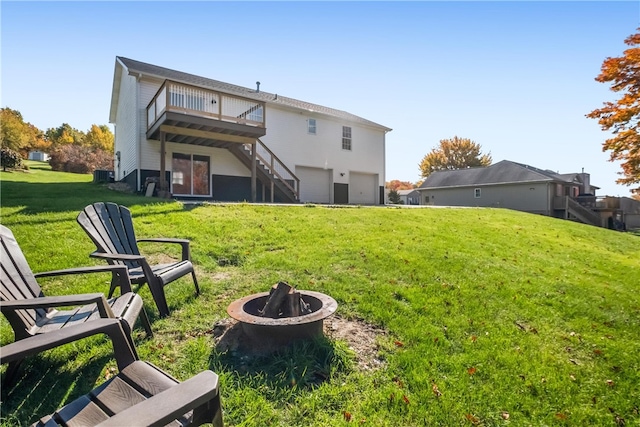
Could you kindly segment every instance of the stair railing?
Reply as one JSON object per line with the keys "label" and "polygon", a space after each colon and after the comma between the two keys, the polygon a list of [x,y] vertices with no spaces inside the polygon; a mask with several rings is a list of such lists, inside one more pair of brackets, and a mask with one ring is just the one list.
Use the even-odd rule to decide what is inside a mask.
{"label": "stair railing", "polygon": [[602,221],[600,216],[596,213],[583,206],[575,200],[570,197],[566,196],[567,200],[567,210],[577,217],[592,225],[598,226],[602,227]]}
{"label": "stair railing", "polygon": [[[295,200],[299,200],[299,188],[300,180],[260,139],[257,139],[256,146],[256,159],[265,167],[272,177],[276,178],[280,182],[294,194]],[[245,148],[250,155],[252,155],[252,144],[244,144]],[[272,181],[271,192],[272,198],[274,193],[273,183]]]}

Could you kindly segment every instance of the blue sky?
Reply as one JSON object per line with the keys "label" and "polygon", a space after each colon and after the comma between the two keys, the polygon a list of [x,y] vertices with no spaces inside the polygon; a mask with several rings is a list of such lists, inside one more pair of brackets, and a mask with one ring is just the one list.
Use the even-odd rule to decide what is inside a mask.
{"label": "blue sky", "polygon": [[0,2],[1,23],[1,106],[20,110],[25,120],[44,130],[65,123],[85,131],[93,124],[107,124],[115,58],[122,56],[247,87],[261,81],[261,90],[344,110],[394,129],[387,136],[386,178],[415,182],[420,179],[418,162],[443,139],[456,136],[473,139],[497,161],[506,159],[564,173],[585,171],[591,174],[591,183],[600,187],[599,195],[629,195],[629,187],[614,184],[620,170],[600,148],[609,134],[600,130],[596,120],[585,118],[585,114],[618,97],[607,86],[594,80],[605,57],[622,55],[625,38],[640,28],[640,2],[472,1],[426,2],[166,2]]}

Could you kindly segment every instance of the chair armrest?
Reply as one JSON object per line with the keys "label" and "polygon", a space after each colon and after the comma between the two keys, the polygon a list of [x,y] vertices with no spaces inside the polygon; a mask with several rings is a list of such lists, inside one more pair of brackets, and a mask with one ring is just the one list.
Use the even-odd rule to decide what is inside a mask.
{"label": "chair armrest", "polygon": [[90,254],[90,257],[110,260],[123,261],[141,261],[145,260],[145,257],[141,255],[125,254],[115,254],[95,251]]}
{"label": "chair armrest", "polygon": [[165,425],[192,410],[212,400],[218,401],[218,376],[213,372],[208,370],[200,373],[193,377],[170,388],[115,415],[98,425],[102,427],[114,426],[119,427],[124,425],[133,426]]}
{"label": "chair armrest", "polygon": [[130,342],[121,323],[125,320],[115,319],[98,319],[95,320],[26,338],[4,346],[0,347],[0,363],[8,363],[23,359],[28,356],[97,334],[104,333],[111,338],[119,371],[138,359],[136,351]]}
{"label": "chair armrest", "polygon": [[102,265],[100,266],[89,266],[77,268],[58,270],[37,273],[33,274],[36,278],[41,277],[50,277],[66,275],[85,274],[89,273],[112,272],[112,282],[113,286],[120,286],[122,293],[131,292],[130,280],[127,267],[123,265]]}
{"label": "chair armrest", "polygon": [[43,309],[55,307],[72,306],[95,303],[102,318],[114,318],[115,316],[106,300],[104,294],[100,293],[89,293],[83,294],[56,296],[49,296],[34,298],[11,301],[3,301],[0,305],[1,312],[11,312],[20,309],[32,309],[43,308]]}
{"label": "chair armrest", "polygon": [[182,249],[182,261],[190,260],[190,240],[186,239],[170,238],[146,238],[144,239],[138,239],[137,242],[148,242],[163,243],[167,243],[180,244]]}

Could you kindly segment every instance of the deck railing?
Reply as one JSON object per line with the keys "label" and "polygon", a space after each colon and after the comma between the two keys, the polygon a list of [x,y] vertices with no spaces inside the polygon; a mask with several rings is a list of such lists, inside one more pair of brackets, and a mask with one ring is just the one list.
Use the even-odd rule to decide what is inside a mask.
{"label": "deck railing", "polygon": [[153,126],[165,111],[180,112],[190,115],[210,118],[230,122],[265,128],[265,103],[263,102],[189,85],[168,80],[166,79],[147,107],[147,130]]}

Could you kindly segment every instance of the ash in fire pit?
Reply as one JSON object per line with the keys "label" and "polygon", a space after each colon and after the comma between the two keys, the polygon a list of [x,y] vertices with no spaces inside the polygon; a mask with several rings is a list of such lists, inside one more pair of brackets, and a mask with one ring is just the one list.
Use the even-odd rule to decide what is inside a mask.
{"label": "ash in fire pit", "polygon": [[323,335],[323,320],[334,313],[337,308],[337,302],[332,298],[322,293],[310,291],[298,291],[284,282],[280,282],[268,292],[250,295],[233,302],[228,306],[227,312],[231,317],[240,322],[245,336],[255,344],[270,347],[288,344],[295,340],[316,337]]}

